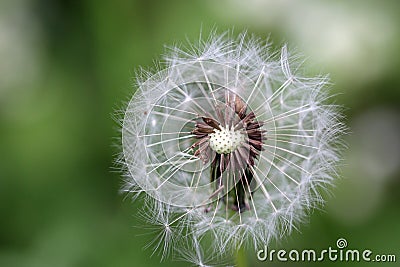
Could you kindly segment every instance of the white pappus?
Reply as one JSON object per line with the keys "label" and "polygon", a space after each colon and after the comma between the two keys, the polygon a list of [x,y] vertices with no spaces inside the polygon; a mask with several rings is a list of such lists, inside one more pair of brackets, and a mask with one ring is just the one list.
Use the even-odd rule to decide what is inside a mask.
{"label": "white pappus", "polygon": [[328,187],[337,176],[337,165],[341,161],[340,152],[344,145],[340,138],[346,129],[342,121],[339,106],[327,103],[329,85],[327,76],[303,77],[301,57],[289,55],[286,45],[276,52],[271,51],[270,43],[244,33],[235,38],[229,32],[219,35],[214,32],[208,38],[183,48],[176,46],[168,49],[160,69],[152,72],[143,71],[138,75],[135,93],[126,108],[122,122],[122,154],[119,161],[125,172],[125,181],[123,191],[134,197],[143,196],[144,207],[140,214],[148,224],[159,230],[154,246],[165,256],[171,252],[178,257],[200,266],[228,264],[230,256],[241,246],[262,247],[272,240],[291,232],[312,208],[320,206],[323,201],[320,192]]}

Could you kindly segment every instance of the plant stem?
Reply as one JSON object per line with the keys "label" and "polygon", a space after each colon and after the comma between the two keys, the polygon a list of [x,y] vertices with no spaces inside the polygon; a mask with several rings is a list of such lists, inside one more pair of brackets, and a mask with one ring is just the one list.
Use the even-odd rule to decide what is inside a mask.
{"label": "plant stem", "polygon": [[237,249],[236,254],[236,267],[248,267],[247,257],[246,252],[243,247],[244,246],[241,246]]}

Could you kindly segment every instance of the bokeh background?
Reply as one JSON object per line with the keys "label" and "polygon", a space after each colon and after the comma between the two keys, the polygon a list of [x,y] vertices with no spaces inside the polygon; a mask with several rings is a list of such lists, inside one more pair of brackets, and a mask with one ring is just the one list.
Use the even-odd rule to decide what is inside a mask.
{"label": "bokeh background", "polygon": [[[400,258],[400,36],[400,1],[289,1],[256,0],[162,1],[94,1],[2,0],[0,6],[0,266],[52,266],[189,266],[184,262],[176,262],[169,259],[161,263],[159,257],[143,247],[154,237],[136,216],[138,203],[133,203],[117,192],[122,181],[112,162],[119,149],[113,145],[118,139],[118,124],[112,119],[113,115],[133,93],[132,80],[139,66],[151,66],[164,50],[164,44],[173,44],[197,39],[201,28],[205,35],[215,27],[220,31],[234,28],[237,34],[243,29],[271,39],[277,47],[285,42],[305,55],[310,73],[331,73],[335,102],[344,106],[351,133],[346,138],[350,147],[345,151],[346,160],[341,172],[342,178],[327,199],[326,208],[312,212],[308,223],[301,226],[297,232],[272,245],[276,248],[323,249],[334,245],[339,237],[346,238],[350,248],[369,249],[376,253],[397,255],[397,263],[380,263],[379,266],[399,266]],[[268,266],[320,266],[320,263],[269,263]],[[267,266],[256,259],[255,253],[249,251],[247,266]],[[327,266],[365,266],[365,263],[323,262]]]}

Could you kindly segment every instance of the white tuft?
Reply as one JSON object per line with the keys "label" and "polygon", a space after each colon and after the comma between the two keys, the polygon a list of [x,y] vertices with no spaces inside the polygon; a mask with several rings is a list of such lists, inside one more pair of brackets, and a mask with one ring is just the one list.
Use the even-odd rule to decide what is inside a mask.
{"label": "white tuft", "polygon": [[[258,248],[268,245],[271,240],[278,239],[296,229],[310,209],[320,206],[323,201],[320,192],[332,184],[337,176],[337,167],[341,160],[340,152],[344,145],[340,138],[346,129],[339,111],[340,107],[326,103],[329,97],[327,76],[304,77],[302,73],[302,60],[290,54],[286,46],[277,52],[271,51],[271,44],[255,37],[242,34],[236,39],[228,33],[217,35],[213,33],[206,41],[201,40],[195,44],[189,43],[188,48],[172,47],[165,57],[164,69],[151,73],[144,72],[138,75],[135,93],[125,111],[122,126],[122,141],[123,155],[120,161],[126,171],[124,191],[129,192],[135,197],[140,194],[144,196],[146,219],[160,229],[153,244],[164,256],[172,251],[200,266],[217,264],[221,258],[231,254],[238,246],[248,245]],[[190,146],[196,141],[191,134],[194,119],[212,112],[212,106],[221,102],[221,89],[233,92],[243,100],[259,121],[264,121],[265,140],[262,151],[249,171],[254,175],[250,185],[241,185],[251,188],[252,194],[245,193],[249,208],[243,212],[234,212],[225,206],[223,196],[228,188],[218,188],[210,184],[210,164],[204,164],[194,153]],[[221,131],[211,132],[203,145],[209,145],[215,153],[224,154],[240,150],[239,145],[245,137],[231,128],[221,127]],[[237,178],[233,177],[230,189],[237,190]]]}

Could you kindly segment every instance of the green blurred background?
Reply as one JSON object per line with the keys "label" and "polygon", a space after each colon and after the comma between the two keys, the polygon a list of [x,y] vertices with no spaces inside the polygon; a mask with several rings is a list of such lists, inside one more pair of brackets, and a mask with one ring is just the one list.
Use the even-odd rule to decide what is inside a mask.
{"label": "green blurred background", "polygon": [[[332,192],[323,211],[315,211],[299,231],[273,245],[277,248],[332,248],[339,237],[347,238],[349,248],[370,249],[375,253],[396,254],[398,263],[380,263],[381,266],[399,266],[400,258],[400,75],[400,1],[263,1],[259,0],[183,1],[94,1],[2,0],[0,5],[0,266],[186,266],[190,264],[170,260],[160,263],[159,258],[143,248],[154,236],[143,228],[142,222],[135,217],[139,203],[133,204],[118,193],[122,178],[112,164],[118,149],[113,146],[119,134],[112,116],[133,93],[132,83],[135,70],[140,66],[150,67],[164,50],[164,45],[196,40],[201,27],[206,34],[214,27],[221,31],[234,28],[236,33],[246,29],[261,36],[270,36],[277,47],[285,41],[309,58],[305,66],[313,73],[331,73],[336,103],[346,106],[347,124],[351,127],[345,164],[341,171],[342,178]],[[248,266],[321,266],[313,263],[259,263],[253,252],[248,252]],[[325,266],[365,266],[365,263],[324,262]]]}

